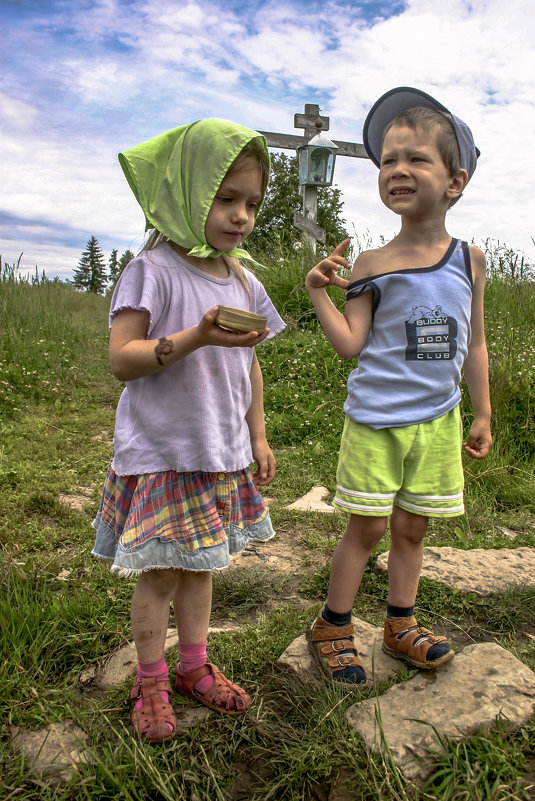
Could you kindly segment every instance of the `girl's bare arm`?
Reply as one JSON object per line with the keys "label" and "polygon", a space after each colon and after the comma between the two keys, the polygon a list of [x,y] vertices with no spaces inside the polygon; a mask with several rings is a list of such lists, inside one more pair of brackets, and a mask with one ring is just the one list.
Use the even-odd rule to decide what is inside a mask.
{"label": "girl's bare arm", "polygon": [[270,483],[275,476],[275,459],[266,437],[263,397],[263,379],[261,369],[256,354],[254,354],[250,374],[252,393],[252,401],[246,416],[246,420],[249,430],[253,457],[256,463],[255,480],[258,485],[264,486]]}
{"label": "girl's bare arm", "polygon": [[212,345],[227,347],[252,347],[265,339],[269,332],[267,328],[260,336],[253,332],[241,334],[224,330],[215,323],[218,307],[213,307],[204,314],[198,326],[168,335],[159,339],[147,339],[149,327],[149,312],[127,309],[118,312],[114,318],[110,334],[109,353],[110,365],[113,373],[121,381],[134,380],[160,371],[201,347]]}

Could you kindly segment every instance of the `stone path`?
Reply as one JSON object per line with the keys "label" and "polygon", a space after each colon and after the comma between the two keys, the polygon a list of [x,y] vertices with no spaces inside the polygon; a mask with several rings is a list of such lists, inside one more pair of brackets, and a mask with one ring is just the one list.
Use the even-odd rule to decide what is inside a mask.
{"label": "stone path", "polygon": [[[409,680],[395,685],[382,695],[355,704],[348,709],[346,716],[355,731],[363,737],[368,747],[381,752],[386,742],[394,761],[400,767],[407,778],[422,780],[429,772],[428,749],[440,750],[439,736],[460,739],[475,733],[480,727],[491,728],[497,716],[502,715],[515,727],[524,725],[535,712],[535,673],[517,659],[508,651],[493,643],[482,643],[468,646],[443,668],[436,671],[421,671]],[[379,719],[382,727],[382,736],[379,727]]]}
{"label": "stone path", "polygon": [[[513,587],[528,586],[535,586],[535,548],[525,547],[516,548],[459,550],[451,547],[425,547],[421,576],[441,583],[451,588],[455,588],[464,593],[473,592],[482,596],[505,591]],[[378,557],[375,568],[378,573],[387,573],[388,551]]]}
{"label": "stone path", "polygon": [[325,500],[330,494],[327,488],[320,486],[316,486],[308,493],[284,508],[295,511],[311,511],[327,513],[335,513],[337,510]]}
{"label": "stone path", "polygon": [[[357,642],[373,695],[352,705],[345,714],[349,723],[364,740],[369,748],[379,752],[387,745],[394,761],[408,779],[423,779],[429,770],[428,749],[438,747],[438,737],[463,738],[477,731],[480,726],[492,727],[498,714],[504,714],[513,726],[522,726],[535,712],[535,673],[506,650],[493,643],[481,643],[468,646],[439,671],[421,671],[381,692],[405,665],[382,652],[382,628],[353,617]],[[464,551],[446,547],[425,547],[422,575],[463,592],[474,592],[482,596],[514,587],[535,585],[535,548],[528,547]],[[30,771],[53,784],[66,783],[81,762],[93,761],[84,733],[72,721],[65,721],[36,732],[29,732],[11,727],[13,748],[25,753]],[[96,695],[105,693],[134,674],[136,662],[134,643],[128,643],[101,663],[81,673],[80,682],[84,693]],[[249,566],[252,558],[271,570],[290,572],[296,569],[295,557],[275,539],[273,549],[268,542],[262,549],[250,548],[234,561],[240,566]],[[280,667],[321,681],[303,634],[290,644],[277,662]],[[323,513],[337,512],[325,499],[330,495],[326,487],[314,487],[309,493],[286,507],[290,510]],[[178,708],[177,713],[178,730],[182,731],[215,713],[201,706]],[[91,488],[80,489],[80,495],[62,496],[60,501],[82,511],[91,500]],[[388,552],[379,556],[375,569],[382,574],[387,570]],[[341,783],[332,788],[330,800],[347,798]],[[166,651],[178,643],[176,630],[170,629],[167,634]],[[501,527],[502,534],[513,540],[517,532]],[[233,630],[240,626],[210,629],[210,633]]]}

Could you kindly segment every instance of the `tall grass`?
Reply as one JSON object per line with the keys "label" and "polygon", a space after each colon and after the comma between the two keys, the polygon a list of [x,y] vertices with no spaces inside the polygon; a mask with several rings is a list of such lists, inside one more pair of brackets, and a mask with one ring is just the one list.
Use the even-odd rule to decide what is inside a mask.
{"label": "tall grass", "polygon": [[[347,775],[347,797],[359,801],[431,801],[441,799],[527,799],[526,776],[535,753],[535,727],[531,722],[512,735],[499,725],[496,732],[477,734],[464,744],[444,742],[434,757],[435,767],[424,789],[404,783],[395,766],[369,751],[348,727],[343,713],[358,698],[273,669],[278,656],[307,626],[325,592],[329,576],[328,558],[345,526],[344,516],[289,513],[283,506],[319,483],[333,491],[347,374],[354,364],[338,359],[315,320],[303,282],[308,262],[301,256],[267,263],[258,273],[288,325],[286,333],[257,349],[264,373],[268,436],[277,456],[278,477],[269,490],[272,516],[278,531],[288,531],[304,554],[324,562],[305,576],[280,577],[244,569],[215,578],[213,620],[250,621],[237,632],[214,635],[210,641],[211,657],[254,695],[253,711],[241,720],[213,718],[160,747],[150,748],[133,741],[128,730],[127,681],[102,698],[82,695],[77,675],[85,666],[101,661],[130,636],[129,605],[133,582],[116,580],[105,565],[91,559],[91,516],[95,513],[110,451],[115,406],[122,388],[109,372],[107,360],[107,300],[56,282],[16,280],[16,272],[4,270],[0,284],[0,755],[0,797],[23,799],[175,799],[187,801],[265,801],[269,798],[293,801],[326,799],[340,772]],[[432,544],[468,547],[511,547],[495,524],[516,529],[518,545],[535,545],[534,379],[535,283],[505,269],[503,260],[498,271],[490,265],[486,304],[495,447],[485,462],[465,462],[468,513],[461,521],[437,521],[429,527]],[[422,580],[419,604],[451,622],[450,635],[498,641],[535,669],[533,590],[522,588],[483,600]],[[96,763],[81,767],[69,786],[55,789],[34,779],[23,759],[9,749],[9,724],[34,729],[66,718],[75,720],[88,735]],[[376,575],[368,565],[355,612],[375,623],[381,618],[387,591],[387,579]],[[83,489],[89,502],[82,513],[60,504],[59,493],[75,493]],[[297,582],[301,606],[292,605],[287,596],[289,581]],[[466,427],[470,419],[469,400],[464,392],[462,409]],[[343,306],[343,293],[332,292],[336,302]]]}

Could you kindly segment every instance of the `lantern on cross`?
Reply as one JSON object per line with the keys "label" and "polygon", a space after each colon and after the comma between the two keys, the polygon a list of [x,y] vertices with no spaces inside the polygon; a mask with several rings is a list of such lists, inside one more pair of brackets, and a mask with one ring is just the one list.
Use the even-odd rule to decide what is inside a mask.
{"label": "lantern on cross", "polygon": [[304,186],[314,186],[319,187],[332,185],[337,147],[322,131],[322,123],[319,118],[316,123],[318,132],[309,142],[296,148],[299,162],[299,185]]}

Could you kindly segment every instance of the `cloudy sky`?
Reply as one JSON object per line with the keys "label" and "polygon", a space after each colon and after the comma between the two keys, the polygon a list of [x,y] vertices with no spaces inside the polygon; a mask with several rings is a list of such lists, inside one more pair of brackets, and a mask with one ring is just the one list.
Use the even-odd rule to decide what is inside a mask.
{"label": "cloudy sky", "polygon": [[[293,113],[303,111],[304,103],[316,103],[330,119],[330,135],[333,139],[361,142],[364,116],[377,97],[397,85],[415,86],[433,95],[469,124],[482,154],[477,170],[461,202],[450,212],[449,233],[480,243],[489,237],[525,254],[535,262],[535,158],[535,60],[532,0],[399,0],[338,2],[327,0],[0,0],[2,43],[0,51],[0,250],[4,263],[14,263],[23,251],[22,268],[45,270],[48,276],[70,277],[91,234],[96,236],[107,258],[112,248],[137,250],[143,240],[143,216],[121,173],[116,153],[168,129],[207,116],[225,117],[256,129],[301,134],[293,125]],[[367,160],[340,157],[334,175],[344,200],[344,215],[352,232],[377,244],[381,235],[389,239],[397,230],[397,218],[381,206],[376,189],[377,169]]]}

